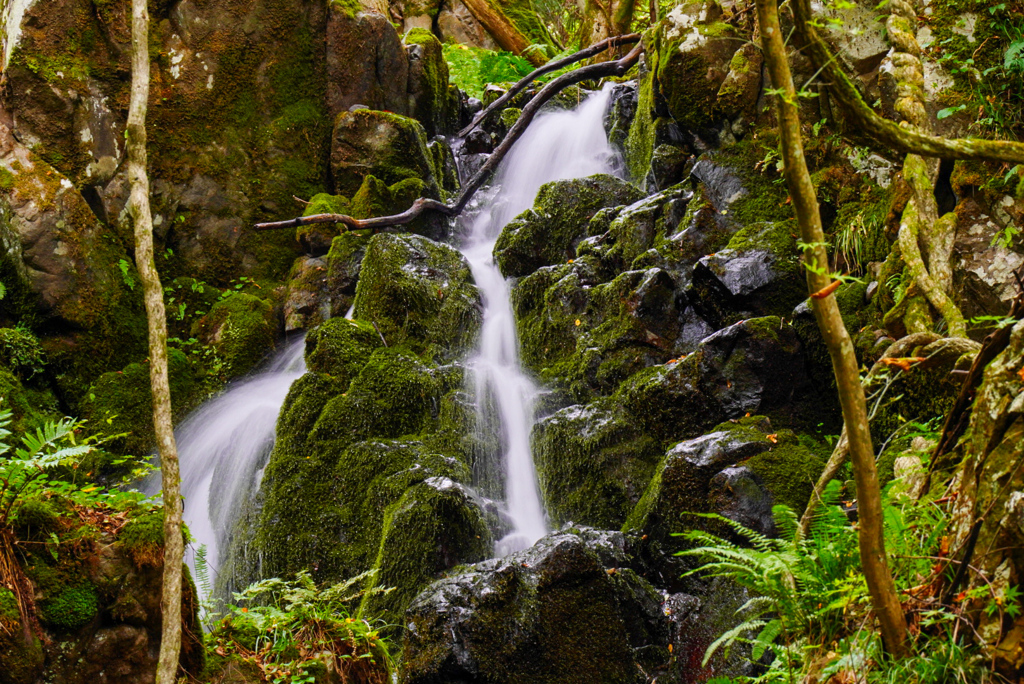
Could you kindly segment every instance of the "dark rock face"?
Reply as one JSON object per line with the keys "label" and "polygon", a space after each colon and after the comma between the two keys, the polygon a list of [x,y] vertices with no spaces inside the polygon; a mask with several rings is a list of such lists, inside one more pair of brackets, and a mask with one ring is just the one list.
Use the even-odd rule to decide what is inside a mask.
{"label": "dark rock face", "polygon": [[333,119],[354,105],[362,105],[375,110],[384,110],[404,115],[408,114],[409,61],[399,35],[388,19],[382,14],[360,12],[353,14],[336,3],[331,3],[326,28],[327,113]]}
{"label": "dark rock face", "polygon": [[406,614],[405,654],[402,679],[410,684],[450,682],[533,682],[554,684],[646,682],[643,674],[668,661],[669,625],[661,609],[661,596],[630,568],[622,534],[567,527],[542,539],[532,548],[507,557],[477,564],[461,574],[439,581],[415,599]]}
{"label": "dark rock face", "polygon": [[413,119],[385,112],[370,110],[357,110],[353,112],[346,111],[339,114],[335,122],[331,150],[331,167],[336,194],[352,198],[360,188],[365,178],[371,175],[389,186],[408,179],[422,179],[436,198],[437,192],[423,127]]}

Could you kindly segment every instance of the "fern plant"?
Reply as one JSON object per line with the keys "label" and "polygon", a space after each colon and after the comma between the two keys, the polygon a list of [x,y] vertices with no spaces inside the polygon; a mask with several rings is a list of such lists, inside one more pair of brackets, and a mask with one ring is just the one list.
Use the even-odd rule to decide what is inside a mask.
{"label": "fern plant", "polygon": [[341,681],[357,681],[369,684],[384,684],[390,680],[394,667],[386,639],[369,621],[350,615],[357,601],[368,595],[391,591],[371,585],[375,570],[320,589],[307,571],[300,571],[292,581],[275,578],[261,580],[233,596],[242,606],[228,605],[228,614],[212,634],[217,655],[236,654],[259,665],[267,680],[279,684],[304,684],[316,680],[319,674],[329,670],[339,673]]}
{"label": "fern plant", "polygon": [[724,522],[739,539],[739,543],[698,530],[682,535],[696,546],[677,555],[696,558],[703,564],[689,574],[729,578],[754,595],[737,611],[738,623],[715,640],[705,653],[704,664],[717,652],[742,644],[750,647],[750,660],[759,661],[767,652],[775,655],[773,663],[757,682],[797,681],[796,674],[825,652],[838,653],[826,669],[836,673],[852,667],[851,663],[873,663],[879,681],[892,681],[893,671],[906,673],[916,668],[929,676],[905,681],[944,681],[939,676],[948,665],[951,681],[960,681],[959,671],[968,665],[968,649],[950,638],[951,630],[940,628],[954,618],[933,604],[942,573],[935,567],[947,526],[943,510],[927,500],[919,502],[904,494],[898,481],[889,484],[882,498],[886,546],[897,589],[901,596],[915,596],[923,627],[932,622],[939,627],[919,632],[915,664],[887,662],[878,637],[870,630],[868,590],[861,573],[857,532],[838,505],[842,485],[834,480],[823,494],[824,501],[806,537],[798,536],[798,516],[786,506],[775,506],[773,512],[780,537],[773,539],[718,515],[702,515]]}

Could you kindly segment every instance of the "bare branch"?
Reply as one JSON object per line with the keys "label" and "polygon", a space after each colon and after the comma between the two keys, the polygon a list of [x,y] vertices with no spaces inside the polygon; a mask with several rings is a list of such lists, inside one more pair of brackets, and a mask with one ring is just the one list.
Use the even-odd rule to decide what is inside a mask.
{"label": "bare branch", "polygon": [[467,183],[457,201],[452,205],[428,198],[417,199],[409,209],[397,215],[364,219],[338,214],[324,214],[295,218],[283,221],[257,224],[253,227],[262,230],[294,227],[315,223],[341,223],[354,230],[367,229],[377,230],[409,223],[426,211],[436,211],[447,216],[457,216],[463,211],[477,191],[487,182],[498,165],[521,136],[542,107],[559,92],[567,87],[584,81],[623,75],[637,62],[642,51],[642,43],[638,43],[627,55],[618,60],[585,66],[562,75],[545,85],[524,108],[521,115],[500,144],[471,180]]}
{"label": "bare branch", "polygon": [[558,70],[569,65],[599,54],[607,49],[638,42],[642,36],[636,33],[632,34],[607,38],[585,49],[560,59],[551,61],[535,70],[512,86],[507,92],[486,108],[475,116],[472,123],[459,132],[459,137],[464,137],[496,111],[504,108],[506,104],[527,87],[534,81],[544,75]]}

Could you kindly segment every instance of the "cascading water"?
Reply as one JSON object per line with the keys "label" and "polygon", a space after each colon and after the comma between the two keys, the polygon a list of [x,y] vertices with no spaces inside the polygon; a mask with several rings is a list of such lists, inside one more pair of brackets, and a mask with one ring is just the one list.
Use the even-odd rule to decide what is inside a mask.
{"label": "cascading water", "polygon": [[474,378],[480,427],[497,421],[502,439],[505,507],[513,529],[497,543],[495,552],[499,557],[530,546],[548,531],[530,447],[537,388],[520,367],[516,329],[507,286],[491,255],[501,230],[514,216],[531,207],[541,186],[550,181],[617,172],[617,155],[607,139],[603,123],[612,92],[608,88],[591,96],[575,110],[546,113],[534,120],[498,169],[488,204],[467,220],[468,236],[462,250],[469,262],[477,285],[483,294],[484,312],[479,348],[470,363]]}
{"label": "cascading water", "polygon": [[[264,467],[274,444],[276,421],[291,384],[305,372],[303,338],[289,342],[271,361],[265,370],[238,383],[191,414],[175,431],[182,475],[181,489],[184,500],[183,517],[194,539],[193,548],[206,547],[207,563],[212,575],[219,568],[219,553],[226,549],[239,509],[257,491]],[[146,485],[151,492],[160,488],[159,476]]]}

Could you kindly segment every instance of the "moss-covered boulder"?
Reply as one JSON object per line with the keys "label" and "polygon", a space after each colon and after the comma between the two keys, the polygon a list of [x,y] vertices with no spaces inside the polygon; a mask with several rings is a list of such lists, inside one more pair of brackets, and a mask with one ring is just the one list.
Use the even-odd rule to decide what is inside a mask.
{"label": "moss-covered boulder", "polygon": [[227,378],[239,377],[253,370],[275,347],[277,326],[272,307],[268,302],[246,293],[235,293],[220,301],[211,308],[210,312],[195,324],[193,332],[200,341],[213,348],[223,365],[223,372]]}
{"label": "moss-covered boulder", "polygon": [[569,264],[553,268],[543,268],[517,282],[513,288],[512,299],[524,364],[546,381],[560,384],[579,400],[612,393],[620,383],[637,371],[692,351],[700,340],[712,332],[687,304],[673,277],[665,270],[657,268],[624,272],[609,282],[595,285],[604,267],[591,256],[584,256]]}
{"label": "moss-covered boulder", "polygon": [[414,28],[404,36],[409,63],[408,91],[410,115],[421,123],[429,136],[453,134],[459,127],[460,101],[458,88],[449,83],[449,70],[440,43],[427,28]]}
{"label": "moss-covered boulder", "polygon": [[[125,454],[140,456],[148,454],[156,443],[153,421],[152,395],[150,380],[150,365],[146,363],[132,363],[120,370],[103,374],[91,385],[81,405],[82,415],[90,431],[107,435],[118,435],[117,439],[108,443],[110,448]],[[168,351],[168,363],[172,408],[176,417],[181,418],[198,403],[202,396],[195,372],[185,354],[171,347]]]}
{"label": "moss-covered boulder", "polygon": [[416,120],[391,113],[366,109],[341,112],[335,120],[331,149],[331,167],[336,195],[351,197],[360,189],[366,176],[372,175],[389,186],[408,179],[418,179],[425,183],[431,196],[436,197],[438,192],[424,129]]}
{"label": "moss-covered boulder", "polygon": [[716,327],[727,325],[737,320],[760,316],[788,316],[797,304],[806,298],[806,285],[800,271],[799,256],[792,226],[786,223],[749,225],[734,235],[725,249],[700,259],[694,270],[692,299],[703,316]]}
{"label": "moss-covered boulder", "polygon": [[479,291],[473,284],[469,266],[461,254],[451,247],[419,236],[380,234],[370,240],[362,263],[355,299],[355,317],[376,325],[389,346],[407,344],[418,350],[430,349],[442,356],[450,357],[459,355],[473,344],[482,317]]}
{"label": "moss-covered boulder", "polygon": [[7,427],[17,436],[42,426],[49,418],[58,418],[62,416],[57,398],[50,391],[41,388],[30,382],[24,382],[15,374],[0,365],[0,405],[5,410],[11,411],[12,416],[11,424]]}
{"label": "moss-covered boulder", "polygon": [[505,277],[525,276],[543,266],[561,263],[574,257],[576,244],[587,235],[587,227],[590,220],[599,209],[637,202],[642,196],[638,190],[624,181],[609,175],[596,175],[587,178],[555,181],[542,185],[533,207],[517,217],[504,228],[495,246],[495,259]]}
{"label": "moss-covered boulder", "polygon": [[638,427],[628,414],[622,411],[611,401],[605,400],[590,404],[569,406],[536,423],[532,438],[534,458],[541,489],[549,515],[556,524],[572,521],[605,529],[619,528],[641,496],[662,453],[661,443]]}
{"label": "moss-covered boulder", "polygon": [[405,609],[416,595],[445,571],[459,564],[479,562],[489,557],[493,542],[479,498],[468,488],[448,478],[434,476],[412,486],[385,512],[380,546],[374,566],[377,570],[375,585],[383,589],[394,587],[392,592],[370,595],[364,601],[360,611],[365,615],[380,618],[393,625],[402,624]]}
{"label": "moss-covered boulder", "polygon": [[667,440],[676,440],[699,435],[707,428],[726,419],[740,418],[747,414],[765,414],[785,426],[816,425],[821,419],[816,391],[809,382],[799,340],[793,328],[775,316],[747,320],[719,331],[704,339],[694,352],[684,358],[637,373],[621,386],[616,395],[640,425]]}
{"label": "moss-covered boulder", "polygon": [[652,672],[669,661],[669,620],[661,609],[662,597],[644,580],[626,566],[630,563],[622,534],[567,527],[540,540],[534,547],[506,557],[477,564],[460,573],[435,583],[414,600],[407,613],[402,680],[414,684],[444,681],[504,684],[527,681],[542,684],[607,684],[638,681],[640,671]]}

